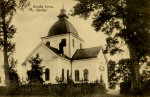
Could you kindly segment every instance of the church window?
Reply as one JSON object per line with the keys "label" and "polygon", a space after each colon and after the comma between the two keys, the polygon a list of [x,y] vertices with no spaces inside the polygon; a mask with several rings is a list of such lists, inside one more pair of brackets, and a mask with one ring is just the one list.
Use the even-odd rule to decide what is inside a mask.
{"label": "church window", "polygon": [[80,49],[82,49],[82,44],[80,42]]}
{"label": "church window", "polygon": [[79,70],[75,70],[75,81],[79,81]]}
{"label": "church window", "polygon": [[75,47],[75,42],[73,38],[72,41],[72,46]]}
{"label": "church window", "polygon": [[100,78],[100,82],[103,83],[103,75],[101,75]]}
{"label": "church window", "polygon": [[88,75],[89,73],[87,69],[84,69],[83,73],[84,71],[84,81],[88,81]]}
{"label": "church window", "polygon": [[69,81],[69,70],[67,70],[67,81]]}
{"label": "church window", "polygon": [[62,69],[62,81],[64,81],[64,69]]}
{"label": "church window", "polygon": [[47,46],[50,46],[50,42],[48,40],[46,43]]}
{"label": "church window", "polygon": [[45,79],[46,81],[50,80],[50,71],[47,67],[45,70]]}

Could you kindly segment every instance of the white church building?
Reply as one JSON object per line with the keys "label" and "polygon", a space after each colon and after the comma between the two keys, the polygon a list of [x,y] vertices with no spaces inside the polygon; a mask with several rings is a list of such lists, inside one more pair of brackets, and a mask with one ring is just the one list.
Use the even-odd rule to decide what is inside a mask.
{"label": "white church building", "polygon": [[84,48],[84,39],[80,38],[78,33],[74,26],[68,21],[68,17],[64,8],[62,8],[58,17],[58,21],[52,25],[46,37],[41,37],[42,42],[38,44],[35,48],[27,57],[22,65],[23,69],[22,70],[22,77],[24,82],[27,82],[27,75],[26,71],[31,70],[31,64],[27,62],[31,57],[35,57],[38,52],[39,55],[43,60],[41,64],[44,67],[43,70],[45,72],[42,77],[45,82],[46,83],[50,83],[54,84],[58,82],[56,82],[56,77],[60,78],[65,81],[67,81],[70,76],[74,82],[77,83],[83,82],[85,81],[89,83],[93,83],[97,80],[103,79],[103,81],[106,85],[106,88],[108,88],[108,81],[107,62],[106,57],[103,53],[103,49],[101,46],[88,48]]}

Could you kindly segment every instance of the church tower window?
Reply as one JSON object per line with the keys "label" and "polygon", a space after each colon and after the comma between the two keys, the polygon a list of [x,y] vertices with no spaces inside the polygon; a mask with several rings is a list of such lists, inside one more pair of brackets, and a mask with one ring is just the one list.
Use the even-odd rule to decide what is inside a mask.
{"label": "church tower window", "polygon": [[75,70],[75,81],[79,81],[79,70]]}
{"label": "church tower window", "polygon": [[62,69],[62,81],[64,81],[64,69]]}
{"label": "church tower window", "polygon": [[45,70],[45,79],[46,81],[50,80],[50,71],[47,67]]}
{"label": "church tower window", "polygon": [[89,73],[87,69],[84,69],[83,73],[84,71],[84,81],[88,81],[88,75]]}
{"label": "church tower window", "polygon": [[75,42],[73,38],[72,41],[72,46],[75,47]]}
{"label": "church tower window", "polygon": [[82,49],[82,44],[80,42],[80,49]]}
{"label": "church tower window", "polygon": [[50,42],[48,40],[46,43],[47,46],[50,46]]}

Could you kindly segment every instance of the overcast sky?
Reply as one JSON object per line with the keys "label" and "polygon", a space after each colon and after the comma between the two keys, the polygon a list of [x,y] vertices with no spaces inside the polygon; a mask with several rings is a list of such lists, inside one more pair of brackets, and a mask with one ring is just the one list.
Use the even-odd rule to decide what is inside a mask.
{"label": "overcast sky", "polygon": [[[63,5],[69,15],[70,11],[76,3],[76,1],[74,0],[32,0],[31,3],[31,7],[34,11],[33,12],[28,10],[21,11],[17,11],[17,12],[13,18],[12,24],[13,23],[17,29],[17,33],[15,35],[14,39],[13,39],[16,44],[16,53],[14,54],[16,58],[17,60],[18,58],[18,66],[20,66],[20,65],[29,54],[41,41],[41,37],[47,36],[49,30],[54,23],[58,20],[57,16],[58,16]],[[75,17],[69,16],[69,19],[68,19],[74,26],[78,32],[79,36],[83,39],[85,40],[85,47],[88,48],[86,47],[104,46],[105,44],[105,40],[106,36],[101,32],[96,32],[92,26],[91,28],[92,21],[92,17],[87,20],[85,20],[76,16]],[[47,11],[36,11],[37,8],[33,8],[35,7],[33,6],[43,6],[43,8],[39,8],[37,9],[43,9]],[[1,65],[3,63],[2,58],[3,57],[1,51],[0,54],[0,61]],[[45,6],[50,6],[50,8],[45,8]]]}

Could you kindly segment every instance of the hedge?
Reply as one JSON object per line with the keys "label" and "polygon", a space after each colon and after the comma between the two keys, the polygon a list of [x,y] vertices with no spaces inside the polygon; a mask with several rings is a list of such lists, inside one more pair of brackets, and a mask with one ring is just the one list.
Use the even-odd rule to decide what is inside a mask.
{"label": "hedge", "polygon": [[5,87],[0,87],[0,95],[20,95],[31,96],[29,95],[34,96],[48,96],[46,95],[55,96],[72,96],[85,95],[89,95],[94,93],[99,94],[104,94],[106,90],[105,88],[105,84],[101,83],[82,83],[80,84],[56,84],[40,85],[26,85],[18,86],[14,88],[15,87],[11,87],[8,89]]}

